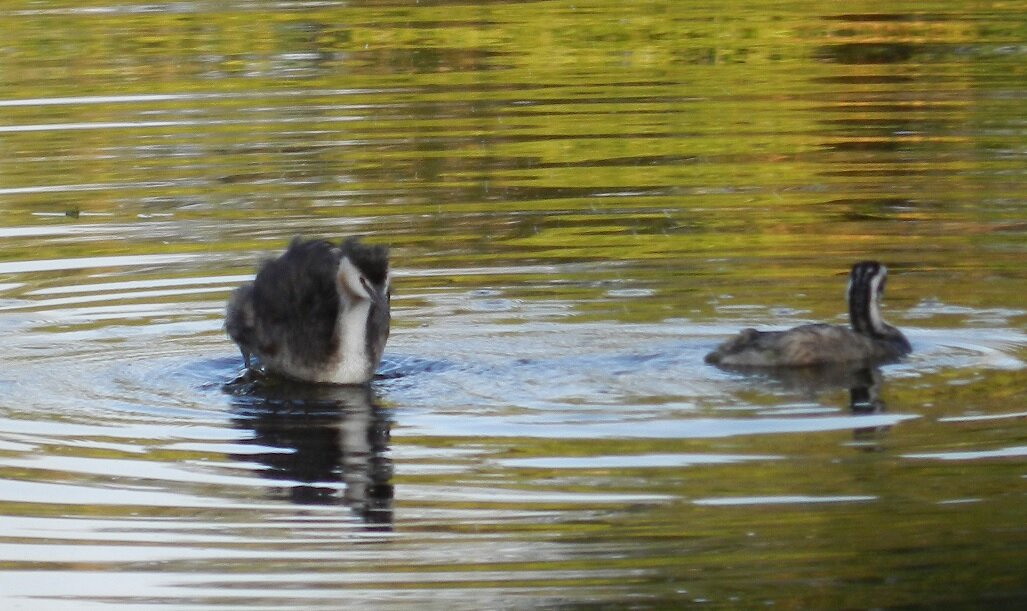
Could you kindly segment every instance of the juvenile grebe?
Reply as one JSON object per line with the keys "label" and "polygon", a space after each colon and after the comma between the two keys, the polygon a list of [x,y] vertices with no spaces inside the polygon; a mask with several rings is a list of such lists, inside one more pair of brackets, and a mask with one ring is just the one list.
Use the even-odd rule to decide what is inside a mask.
{"label": "juvenile grebe", "polygon": [[824,324],[807,324],[785,331],[758,331],[748,327],[704,357],[707,363],[729,366],[750,367],[792,367],[844,363],[878,363],[895,359],[912,351],[911,345],[901,332],[883,321],[880,310],[880,299],[884,289],[887,272],[886,267],[873,260],[855,263],[851,271],[847,293],[851,329],[843,326]]}
{"label": "juvenile grebe", "polygon": [[250,356],[256,356],[268,371],[303,381],[338,384],[364,384],[372,378],[380,362],[389,333],[390,313],[390,279],[387,249],[383,246],[366,246],[353,236],[337,246],[325,240],[305,240],[296,237],[283,255],[262,265],[253,282],[237,288],[229,297],[225,326],[227,333],[240,348],[246,366],[251,367]]}

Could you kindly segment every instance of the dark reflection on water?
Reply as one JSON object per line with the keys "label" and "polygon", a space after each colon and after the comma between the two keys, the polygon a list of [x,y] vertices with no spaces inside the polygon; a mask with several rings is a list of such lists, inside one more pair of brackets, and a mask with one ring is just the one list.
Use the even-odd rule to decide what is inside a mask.
{"label": "dark reflection on water", "polygon": [[793,393],[812,399],[823,393],[841,389],[848,389],[850,397],[849,407],[854,411],[879,411],[875,406],[884,407],[879,397],[884,376],[878,366],[870,367],[861,365],[837,364],[808,367],[785,367],[765,368],[735,367],[718,365],[718,368],[735,373],[757,381],[764,380],[768,386],[778,386],[787,392]]}
{"label": "dark reflection on water", "polygon": [[849,64],[884,64],[906,62],[913,58],[914,54],[918,52],[927,52],[928,48],[924,45],[867,43],[850,43],[849,44],[827,46],[818,51],[818,55],[823,58]]}
{"label": "dark reflection on water", "polygon": [[[848,364],[833,364],[813,367],[793,368],[787,367],[760,369],[717,365],[721,369],[743,375],[753,386],[765,386],[771,392],[796,396],[813,403],[819,403],[824,395],[843,389],[848,392],[848,410],[854,415],[880,415],[887,411],[887,406],[882,397],[885,376],[880,367]],[[873,426],[857,427],[853,429],[853,439],[857,447],[867,451],[880,450],[882,438],[893,426],[889,424],[878,424]]]}
{"label": "dark reflection on water", "polygon": [[[369,386],[339,387],[293,383],[252,374],[252,379],[231,381],[224,389],[232,395],[232,423],[236,428],[252,432],[252,436],[239,441],[244,446],[254,446],[260,450],[230,455],[233,460],[260,463],[263,467],[261,477],[283,482],[288,491],[287,498],[293,503],[324,505],[343,504],[371,526],[388,529],[392,523],[392,461],[388,454],[391,423],[388,411],[381,407]],[[334,484],[344,484],[341,494]]]}

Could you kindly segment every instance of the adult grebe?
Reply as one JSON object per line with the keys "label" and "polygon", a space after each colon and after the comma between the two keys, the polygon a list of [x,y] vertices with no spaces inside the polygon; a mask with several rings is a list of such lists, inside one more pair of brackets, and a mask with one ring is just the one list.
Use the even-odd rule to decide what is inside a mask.
{"label": "adult grebe", "polygon": [[337,246],[325,240],[306,240],[296,237],[283,255],[262,265],[253,282],[240,287],[231,294],[228,302],[225,329],[239,347],[247,367],[251,366],[250,357],[255,355],[268,371],[303,381],[338,384],[364,384],[372,378],[380,362],[389,333],[390,313],[390,279],[387,248],[363,245],[353,236]]}
{"label": "adult grebe", "polygon": [[878,363],[895,359],[912,351],[911,345],[901,332],[883,321],[880,310],[880,299],[884,289],[887,269],[876,261],[864,261],[855,264],[851,270],[847,294],[851,329],[842,326],[825,324],[807,324],[785,331],[762,332],[748,327],[704,357],[707,363],[729,366],[748,367],[792,367],[842,363]]}

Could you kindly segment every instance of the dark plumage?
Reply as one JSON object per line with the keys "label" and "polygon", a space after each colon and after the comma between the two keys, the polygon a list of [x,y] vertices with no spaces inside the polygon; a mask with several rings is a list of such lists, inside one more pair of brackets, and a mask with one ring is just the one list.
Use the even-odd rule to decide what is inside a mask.
{"label": "dark plumage", "polygon": [[365,245],[356,238],[348,238],[338,247],[325,240],[305,240],[295,237],[284,254],[263,264],[252,283],[241,286],[230,295],[225,325],[228,335],[238,344],[248,367],[254,354],[268,370],[301,380],[346,384],[367,382],[380,361],[389,332],[390,281],[387,248]]}
{"label": "dark plumage", "polygon": [[870,364],[893,360],[912,351],[911,346],[901,331],[883,322],[880,312],[880,298],[883,293],[887,271],[884,266],[874,261],[856,263],[852,268],[847,292],[851,328],[836,325],[820,324],[803,325],[786,331],[760,331],[749,328],[723,343],[704,357],[707,363],[729,366],[750,367],[787,367],[847,363]]}

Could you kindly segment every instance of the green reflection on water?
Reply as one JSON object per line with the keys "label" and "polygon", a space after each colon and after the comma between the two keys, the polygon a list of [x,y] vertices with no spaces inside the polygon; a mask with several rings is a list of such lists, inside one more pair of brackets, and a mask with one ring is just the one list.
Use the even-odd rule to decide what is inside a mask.
{"label": "green reflection on water", "polygon": [[[634,323],[735,326],[839,319],[845,271],[854,259],[877,257],[891,265],[887,315],[899,326],[964,335],[939,339],[963,350],[977,329],[1008,360],[1025,360],[1024,50],[1027,28],[1022,3],[987,6],[951,2],[865,3],[857,7],[761,2],[714,6],[691,2],[395,3],[189,3],[141,8],[125,2],[6,2],[0,14],[0,227],[54,229],[54,233],[3,235],[0,261],[167,254],[203,255],[187,264],[68,269],[6,274],[3,305],[14,300],[41,335],[218,318],[220,295],[196,303],[201,312],[55,322],[32,291],[78,284],[246,274],[264,253],[281,247],[292,234],[372,233],[392,245],[398,269],[395,346],[426,347],[416,338],[477,321],[531,329],[531,323],[606,324],[612,337]],[[395,400],[397,450],[426,447],[430,458],[401,461],[396,478],[398,543],[373,542],[375,553],[405,546],[410,558],[390,556],[378,568],[412,591],[449,590],[486,606],[492,589],[530,603],[671,605],[706,598],[723,607],[773,603],[799,608],[1008,603],[1023,599],[1023,465],[1014,458],[950,462],[902,457],[921,453],[1000,449],[1023,445],[1022,418],[943,423],[942,418],[1024,413],[1027,391],[1021,369],[940,363],[925,356],[889,378],[883,392],[891,411],[920,416],[886,431],[756,435],[725,439],[568,439],[403,436],[403,417],[417,410]],[[6,561],[6,569],[95,570],[296,575],[301,588],[332,598],[303,575],[364,572],[360,561],[275,558],[277,536],[294,552],[311,538],[252,523],[294,514],[292,507],[269,509],[65,505],[0,501],[4,516],[130,520],[139,515],[200,527],[223,526],[237,537],[225,548],[255,548],[275,560],[214,558],[166,561],[155,569],[113,557],[104,563]],[[509,468],[502,460],[684,453],[767,455],[783,459],[679,468]],[[720,395],[693,397],[672,416],[722,417],[715,407],[736,406],[747,416],[793,404],[845,411],[843,390],[812,399],[726,382]],[[433,305],[484,288],[527,307],[488,319]],[[131,484],[230,501],[262,499],[264,491],[141,479]],[[209,463],[231,472],[218,452],[171,451],[144,435],[142,464]],[[2,465],[3,479],[102,486],[106,476]],[[75,449],[47,443],[42,453],[124,460],[132,453],[105,447],[119,441],[100,436]],[[185,349],[229,351],[209,329],[186,336]],[[647,410],[682,400],[655,393],[637,400]],[[119,299],[176,306],[192,296]],[[393,585],[357,580],[387,599]],[[787,496],[857,500],[780,503]],[[567,306],[555,314],[531,314],[549,302]],[[5,417],[36,418],[4,404]],[[25,543],[17,533],[0,534],[5,543]],[[443,573],[466,572],[468,577],[444,582]],[[280,602],[247,593],[244,602]],[[511,396],[511,414],[527,411]]]}

